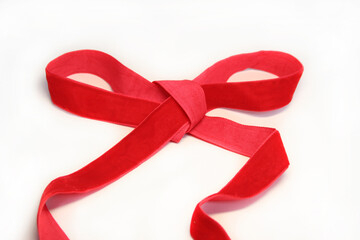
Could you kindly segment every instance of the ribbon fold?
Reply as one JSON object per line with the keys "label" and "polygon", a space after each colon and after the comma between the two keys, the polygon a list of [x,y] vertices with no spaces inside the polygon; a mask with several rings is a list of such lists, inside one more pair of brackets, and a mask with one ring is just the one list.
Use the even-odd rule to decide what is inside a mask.
{"label": "ribbon fold", "polygon": [[[233,201],[251,197],[259,193],[269,186],[287,169],[289,162],[278,131],[270,128],[242,125],[221,117],[211,117],[204,115],[210,110],[222,107],[250,111],[267,111],[283,107],[290,102],[304,68],[297,59],[287,53],[272,51],[263,51],[236,55],[220,61],[207,69],[192,81],[160,81],[150,82],[126,67],[108,54],[93,50],[81,50],[64,54],[50,62],[46,68],[48,87],[53,103],[65,110],[84,117],[135,127],[135,129],[109,150],[98,158],[74,173],[57,178],[46,187],[41,198],[37,218],[39,239],[69,239],[55,221],[46,205],[47,200],[55,195],[66,194],[83,193],[102,188],[124,175],[152,156],[170,141],[179,142],[186,133],[197,138],[250,158],[247,162],[223,189],[198,203],[192,217],[190,229],[191,236],[195,239],[230,239],[222,226],[205,213],[200,206],[210,201]],[[228,79],[235,73],[249,68],[266,71],[279,76],[274,79],[233,83],[227,83]],[[108,91],[72,80],[68,76],[76,73],[90,73],[98,76],[108,83],[113,91]]]}

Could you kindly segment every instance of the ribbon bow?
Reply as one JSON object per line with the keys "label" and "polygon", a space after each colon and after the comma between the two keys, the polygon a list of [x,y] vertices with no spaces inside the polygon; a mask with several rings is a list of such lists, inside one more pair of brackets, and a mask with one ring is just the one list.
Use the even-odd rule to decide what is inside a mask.
{"label": "ribbon bow", "polygon": [[[92,50],[82,50],[67,53],[51,61],[45,69],[51,98],[54,104],[72,113],[89,118],[135,127],[133,131],[100,157],[74,173],[57,178],[46,187],[40,201],[37,219],[39,239],[69,239],[52,217],[46,205],[48,199],[59,194],[82,193],[101,188],[114,181],[133,169],[149,158],[170,141],[177,142],[187,133],[195,137],[242,155],[248,156],[249,160],[224,188],[198,203],[192,216],[190,232],[193,239],[230,239],[224,229],[204,212],[201,207],[204,203],[211,201],[233,201],[251,197],[261,192],[279,177],[287,168],[289,164],[278,130],[270,128],[242,125],[224,118],[205,116],[206,112],[219,107],[230,108],[252,111],[267,111],[285,106],[290,102],[303,70],[301,63],[289,54],[273,51],[263,51],[232,56],[218,62],[206,70],[192,81],[157,81],[152,83],[130,70],[108,54]],[[238,82],[226,83],[231,75],[249,68],[261,70],[275,74],[279,78],[257,81]],[[112,92],[75,81],[66,77],[76,73],[91,73],[104,79],[112,88]]]}

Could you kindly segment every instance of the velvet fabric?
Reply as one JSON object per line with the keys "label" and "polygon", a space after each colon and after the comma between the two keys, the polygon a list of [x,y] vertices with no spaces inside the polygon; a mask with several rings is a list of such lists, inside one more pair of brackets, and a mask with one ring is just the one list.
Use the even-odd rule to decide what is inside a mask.
{"label": "velvet fabric", "polygon": [[[190,227],[190,232],[193,239],[230,239],[225,230],[202,209],[203,204],[210,201],[233,201],[251,197],[259,193],[269,186],[287,169],[289,162],[278,131],[271,128],[242,125],[220,117],[205,117],[206,112],[221,107],[252,111],[267,111],[283,107],[290,102],[304,68],[297,59],[287,53],[272,51],[262,51],[232,56],[214,64],[193,80],[150,82],[126,67],[108,54],[93,50],[81,50],[64,54],[50,62],[46,68],[46,73],[50,95],[54,104],[70,112],[88,118],[135,127],[135,129],[118,143],[98,158],[76,172],[55,179],[46,187],[41,198],[37,218],[39,239],[69,239],[55,221],[46,205],[47,200],[55,195],[66,194],[83,193],[102,188],[124,175],[152,156],[170,141],[179,142],[186,133],[218,146],[249,157],[248,161],[230,181],[219,191],[203,199],[195,208]],[[266,71],[279,76],[274,79],[233,83],[226,83],[231,75],[248,68]],[[67,77],[76,73],[89,73],[99,76],[109,84],[113,91],[108,91],[73,80]]]}

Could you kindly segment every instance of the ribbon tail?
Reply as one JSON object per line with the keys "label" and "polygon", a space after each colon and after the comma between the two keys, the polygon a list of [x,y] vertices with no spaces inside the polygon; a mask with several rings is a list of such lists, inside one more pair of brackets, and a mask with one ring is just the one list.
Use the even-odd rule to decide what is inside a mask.
{"label": "ribbon tail", "polygon": [[75,194],[88,192],[102,188],[116,180],[138,166],[158,151],[167,143],[171,140],[184,125],[188,124],[188,120],[186,116],[173,98],[168,98],[158,107],[135,129],[112,148],[97,159],[72,174],[60,177],[52,181],[45,189],[41,199],[38,211],[38,228],[39,238],[43,240],[50,239],[69,239],[61,229],[52,216],[46,205],[47,200],[55,195],[64,194]]}
{"label": "ribbon tail", "polygon": [[[227,123],[225,128],[218,124],[217,138],[208,130],[204,132],[200,122],[198,129],[197,126],[191,134],[206,141],[235,152],[250,156],[249,160],[225,187],[218,192],[204,199],[197,205],[193,214],[190,229],[191,234],[194,239],[199,240],[207,239],[226,240],[231,239],[222,226],[208,215],[202,208],[205,203],[216,201],[231,201],[244,199],[252,197],[263,191],[273,183],[287,168],[289,164],[288,160],[279,132],[274,129],[268,128],[254,127],[237,124],[237,128],[234,127],[236,123],[225,119],[218,118],[214,120],[208,119],[204,126],[212,122],[223,123]],[[247,144],[243,145],[242,141],[243,137],[251,142]],[[236,138],[240,144],[233,142]]]}

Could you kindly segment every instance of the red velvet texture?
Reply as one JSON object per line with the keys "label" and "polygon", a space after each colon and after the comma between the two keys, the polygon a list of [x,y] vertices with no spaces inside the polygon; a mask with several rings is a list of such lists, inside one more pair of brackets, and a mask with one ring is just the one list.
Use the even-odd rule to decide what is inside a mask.
{"label": "red velvet texture", "polygon": [[[268,128],[242,125],[220,117],[205,117],[206,112],[221,107],[252,111],[266,111],[283,107],[290,102],[303,70],[301,63],[291,55],[282,52],[266,51],[236,55],[217,62],[193,80],[150,82],[126,67],[108,54],[93,50],[81,50],[64,54],[50,62],[46,68],[46,73],[50,95],[54,104],[70,112],[85,117],[135,127],[133,131],[101,156],[76,172],[55,179],[46,187],[40,201],[37,219],[39,239],[69,239],[53,218],[46,205],[47,200],[55,195],[83,193],[102,188],[124,175],[152,156],[170,141],[179,142],[186,133],[203,140],[229,150],[250,157],[247,162],[223,189],[201,201],[196,207],[191,221],[190,232],[193,239],[230,239],[225,230],[202,209],[203,204],[210,201],[233,201],[251,197],[261,192],[279,177],[287,168],[289,164],[278,130]],[[235,73],[250,68],[274,73],[279,78],[256,81],[249,81],[234,83],[227,83],[228,78]],[[68,76],[77,73],[89,73],[99,76],[111,86],[112,92],[72,80]]]}

